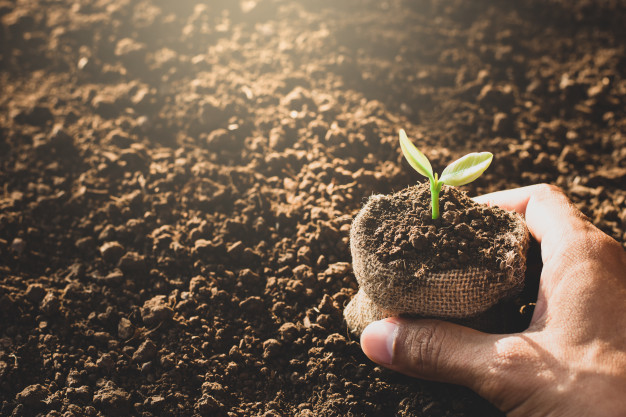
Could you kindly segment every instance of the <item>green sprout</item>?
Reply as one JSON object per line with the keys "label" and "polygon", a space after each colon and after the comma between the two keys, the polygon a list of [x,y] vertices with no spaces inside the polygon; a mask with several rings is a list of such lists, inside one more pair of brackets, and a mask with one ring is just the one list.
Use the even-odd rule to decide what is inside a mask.
{"label": "green sprout", "polygon": [[409,164],[418,172],[429,179],[430,183],[432,214],[432,219],[437,219],[439,216],[439,195],[443,184],[454,186],[461,186],[470,183],[479,177],[488,167],[492,160],[493,156],[491,152],[470,153],[453,162],[445,168],[439,178],[437,172],[433,174],[433,170],[429,160],[408,138],[404,130],[402,128],[399,132],[399,138],[402,151]]}

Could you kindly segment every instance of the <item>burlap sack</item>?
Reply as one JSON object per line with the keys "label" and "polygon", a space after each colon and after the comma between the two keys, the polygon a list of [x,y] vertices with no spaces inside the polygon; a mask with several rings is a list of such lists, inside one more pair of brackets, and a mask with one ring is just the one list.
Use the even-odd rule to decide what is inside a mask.
{"label": "burlap sack", "polygon": [[[417,268],[405,270],[396,263],[396,267],[381,262],[375,254],[367,250],[367,242],[372,232],[365,226],[368,220],[371,226],[372,219],[368,218],[368,206],[384,196],[376,195],[371,197],[353,221],[350,234],[350,243],[354,272],[360,287],[359,291],[345,308],[344,316],[350,330],[358,335],[371,322],[388,317],[402,315],[449,319],[462,319],[472,317],[484,312],[503,299],[519,293],[523,289],[526,264],[526,255],[529,244],[529,232],[521,216],[513,212],[505,212],[510,216],[514,227],[502,232],[505,240],[509,245],[494,247],[495,256],[500,260],[501,267],[496,271],[470,267],[463,269],[456,269],[438,273],[425,273]],[[514,249],[506,251],[501,249],[508,246]]]}

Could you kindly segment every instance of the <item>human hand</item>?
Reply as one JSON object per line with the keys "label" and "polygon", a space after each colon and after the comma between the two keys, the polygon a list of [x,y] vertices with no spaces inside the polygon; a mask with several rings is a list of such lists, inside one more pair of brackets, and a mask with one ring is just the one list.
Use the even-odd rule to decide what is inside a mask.
{"label": "human hand", "polygon": [[484,195],[474,200],[514,211],[525,216],[531,234],[540,243],[543,263],[537,303],[528,329],[521,333],[502,335],[487,334],[444,321],[391,318],[372,323],[362,332],[361,345],[366,355],[375,362],[396,371],[420,378],[453,383],[469,387],[511,416],[626,416],[626,253],[618,243],[595,227],[580,213],[558,187],[542,184]]}

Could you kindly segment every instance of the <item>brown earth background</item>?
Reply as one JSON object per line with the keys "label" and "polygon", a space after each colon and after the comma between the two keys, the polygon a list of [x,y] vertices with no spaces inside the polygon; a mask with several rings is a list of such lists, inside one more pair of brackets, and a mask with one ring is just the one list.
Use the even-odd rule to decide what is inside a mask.
{"label": "brown earth background", "polygon": [[496,157],[485,175],[463,189],[471,195],[542,182],[560,185],[593,223],[623,244],[626,240],[626,106],[625,3],[620,1],[492,0],[216,0],[199,3],[186,0],[0,0],[0,415],[92,416],[96,415],[321,416],[497,416],[501,413],[466,388],[408,378],[372,365],[346,330],[341,310],[357,289],[350,263],[348,236],[351,219],[369,194],[395,192],[421,179],[402,159],[397,141],[397,130],[403,127],[439,170],[468,151],[492,151]]}

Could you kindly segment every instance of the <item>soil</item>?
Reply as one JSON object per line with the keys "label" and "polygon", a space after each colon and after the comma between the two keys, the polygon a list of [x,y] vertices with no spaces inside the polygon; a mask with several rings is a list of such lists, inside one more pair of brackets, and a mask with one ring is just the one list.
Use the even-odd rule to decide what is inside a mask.
{"label": "soil", "polygon": [[110,415],[347,416],[497,416],[502,414],[466,388],[412,379],[372,365],[346,330],[341,310],[358,289],[350,266],[349,223],[369,194],[390,194],[416,182],[416,174],[402,160],[396,133],[401,127],[428,156],[435,169],[471,151],[492,151],[493,164],[481,178],[464,188],[470,195],[541,182],[559,184],[596,225],[623,244],[626,240],[626,101],[625,6],[622,2],[500,1],[215,0],[206,5],[186,0],[0,0],[0,415]]}
{"label": "soil", "polygon": [[515,220],[503,210],[475,203],[463,192],[453,187],[443,186],[440,196],[441,213],[438,219],[432,219],[430,188],[427,181],[417,186],[408,188],[400,192],[375,201],[370,207],[365,225],[364,234],[373,238],[367,244],[381,262],[392,265],[400,262],[407,265],[408,269],[422,270],[425,274],[472,267],[496,271],[501,270],[501,257],[496,254],[512,251],[516,249],[503,238],[503,234],[513,229]]}

